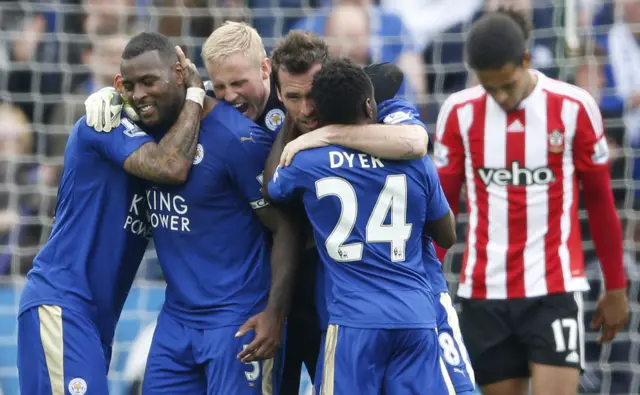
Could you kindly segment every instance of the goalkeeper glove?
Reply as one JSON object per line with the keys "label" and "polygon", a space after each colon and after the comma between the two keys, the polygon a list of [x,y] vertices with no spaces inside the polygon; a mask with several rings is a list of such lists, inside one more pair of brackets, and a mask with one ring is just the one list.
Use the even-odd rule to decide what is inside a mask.
{"label": "goalkeeper glove", "polygon": [[402,84],[404,77],[404,75],[401,69],[395,65],[390,63],[369,64],[363,68],[366,73],[369,77],[374,87],[374,94],[376,102],[379,103],[393,98],[397,93]]}
{"label": "goalkeeper glove", "polygon": [[133,108],[128,104],[114,88],[110,87],[106,87],[90,95],[85,101],[86,121],[87,125],[94,128],[97,132],[109,132],[113,129],[117,128],[120,124],[121,113],[124,109],[126,115],[135,122],[139,119]]}

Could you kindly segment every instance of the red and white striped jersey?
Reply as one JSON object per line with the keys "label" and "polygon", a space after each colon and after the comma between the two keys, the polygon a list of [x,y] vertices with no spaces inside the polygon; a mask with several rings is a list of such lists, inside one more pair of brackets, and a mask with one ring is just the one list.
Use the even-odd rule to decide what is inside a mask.
{"label": "red and white striped jersey", "polygon": [[461,91],[450,96],[443,105],[437,123],[434,159],[441,177],[454,176],[465,178],[469,224],[458,295],[465,298],[484,299],[506,299],[538,296],[556,293],[589,290],[584,271],[584,261],[578,217],[578,174],[608,167],[608,153],[600,111],[593,98],[585,91],[575,86],[548,78],[537,72],[538,79],[535,89],[514,111],[506,112],[479,86]]}

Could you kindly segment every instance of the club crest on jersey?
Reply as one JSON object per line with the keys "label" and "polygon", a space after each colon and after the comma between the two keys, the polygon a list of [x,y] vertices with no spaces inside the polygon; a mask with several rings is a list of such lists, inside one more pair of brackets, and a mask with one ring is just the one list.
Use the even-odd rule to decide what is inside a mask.
{"label": "club crest on jersey", "polygon": [[87,389],[87,384],[85,380],[81,378],[74,378],[69,382],[68,387],[69,392],[73,395],[83,395],[86,393]]}
{"label": "club crest on jersey", "polygon": [[196,152],[194,157],[193,164],[196,165],[202,162],[204,155],[204,149],[202,145],[201,144],[197,144]]}
{"label": "club crest on jersey", "polygon": [[285,115],[283,111],[279,109],[271,109],[265,117],[265,124],[270,130],[275,131],[282,123],[284,121]]}
{"label": "club crest on jersey", "polygon": [[551,153],[559,153],[563,151],[564,147],[564,137],[562,132],[558,130],[553,130],[549,135],[548,139],[549,143],[549,148],[548,148]]}

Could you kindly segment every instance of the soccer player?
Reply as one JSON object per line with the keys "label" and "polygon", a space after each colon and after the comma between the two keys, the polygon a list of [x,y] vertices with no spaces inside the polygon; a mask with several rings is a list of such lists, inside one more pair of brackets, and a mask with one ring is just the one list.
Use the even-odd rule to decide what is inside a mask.
{"label": "soccer player", "polygon": [[481,84],[451,95],[443,104],[437,124],[435,156],[443,188],[453,209],[457,213],[461,185],[465,180],[469,221],[468,235],[458,293],[462,299],[461,327],[483,395],[511,395],[528,394],[530,384],[535,395],[567,395],[576,393],[584,355],[584,334],[581,292],[587,290],[578,216],[579,186],[582,186],[591,232],[605,279],[606,291],[598,302],[591,326],[602,330],[598,342],[608,342],[624,327],[628,313],[625,275],[623,270],[621,226],[615,208],[610,184],[607,147],[600,112],[596,103],[588,93],[572,85],[551,79],[529,68],[530,55],[526,48],[530,30],[522,15],[502,9],[484,16],[471,27],[466,44],[467,61]]}
{"label": "soccer player", "polygon": [[[392,394],[420,393],[439,394],[456,394],[441,357],[438,343],[433,295],[426,277],[422,256],[422,235],[425,228],[451,214],[439,184],[436,171],[428,157],[406,161],[387,161],[356,150],[331,145],[299,153],[288,167],[278,168],[268,186],[269,197],[276,202],[301,196],[313,228],[321,261],[332,280],[332,290],[321,394],[361,394],[381,393]],[[314,76],[311,97],[315,104],[318,125],[333,124],[356,125],[376,122],[376,106],[371,81],[360,67],[348,60],[340,59],[326,62]],[[441,242],[448,246],[456,240],[453,219],[445,225],[437,228]]]}
{"label": "soccer player", "polygon": [[[153,228],[153,240],[167,284],[165,302],[159,316],[146,367],[143,388],[145,394],[177,393],[214,394],[261,394],[265,391],[277,391],[277,382],[271,379],[278,374],[277,360],[272,359],[282,339],[284,319],[288,311],[297,240],[290,221],[261,198],[262,169],[272,142],[268,134],[226,102],[206,97],[198,144],[189,178],[180,186],[150,185],[146,192],[150,223]],[[125,98],[136,110],[143,126],[158,140],[164,132],[145,123],[155,111],[154,103],[146,97],[156,89],[156,84],[175,84],[173,75],[158,80],[149,77],[161,75],[174,60],[166,55],[170,44],[167,38],[158,34],[135,37],[125,49],[118,84],[123,87]],[[179,105],[185,98],[180,92],[170,92],[170,101]],[[153,56],[150,41],[162,56]]]}
{"label": "soccer player", "polygon": [[[414,107],[404,100],[396,98],[385,89],[388,83],[383,78],[383,88],[379,89],[374,85],[376,96],[380,96],[382,101],[377,106],[378,124],[348,125],[327,125],[314,130],[306,126],[316,118],[315,107],[310,95],[314,75],[321,69],[323,59],[327,58],[328,46],[323,40],[309,33],[294,30],[278,43],[272,54],[272,59],[279,86],[279,92],[290,114],[275,142],[265,169],[265,178],[270,179],[278,163],[286,167],[297,152],[306,149],[334,144],[356,149],[369,153],[381,158],[396,159],[419,158],[422,153],[418,144],[420,133],[426,137],[426,129]],[[447,285],[440,263],[434,256],[433,244],[427,239],[424,245],[425,269],[436,299],[439,339],[446,364],[457,393],[463,394],[474,389],[474,376],[460,332],[457,314],[452,304]],[[328,324],[326,300],[330,295],[331,283],[319,264],[316,291],[316,303],[323,335],[320,352],[324,349],[324,340]],[[313,386],[320,388],[322,374],[322,363],[318,363]],[[378,67],[373,75],[377,81],[386,73],[384,68]],[[371,71],[365,69],[368,75],[372,75]],[[315,245],[312,239],[308,245]],[[308,223],[302,223],[308,228]]]}
{"label": "soccer player", "polygon": [[[87,125],[84,117],[78,121],[71,131],[65,154],[63,175],[58,194],[55,223],[49,240],[35,258],[20,300],[18,323],[18,367],[21,394],[108,394],[107,378],[115,327],[148,242],[151,230],[147,220],[143,178],[152,181],[178,184],[184,182],[192,165],[196,149],[204,92],[200,78],[180,51],[168,46],[167,51],[172,60],[163,74],[175,74],[175,79],[171,85],[148,76],[148,81],[154,88],[145,99],[145,103],[154,103],[153,111],[145,108],[145,112],[169,130],[159,143],[126,118],[110,134],[98,133]],[[178,92],[188,99],[178,103],[170,101],[169,92]],[[152,56],[160,56],[157,52],[151,51]]]}
{"label": "soccer player", "polygon": [[[271,73],[271,62],[268,58],[260,37],[254,28],[242,23],[228,22],[212,33],[203,46],[202,55],[216,95],[237,107],[247,116],[269,130],[279,132],[282,121],[279,110],[287,107],[278,99],[278,91]],[[287,341],[286,354],[281,394],[298,394],[301,367],[304,362],[313,381],[320,347],[320,332],[313,295],[317,254],[314,244],[305,239],[306,248],[301,257],[302,269],[298,270],[290,314],[287,321]],[[360,149],[384,157],[426,156],[428,139],[424,125],[419,126],[411,125],[418,117],[414,110],[405,110],[411,116],[401,121],[407,125],[394,124],[381,129],[373,125],[362,125],[356,130],[345,131],[336,128],[328,138],[329,141]],[[88,116],[97,123],[96,129],[107,131],[116,126],[119,119],[118,115],[122,108],[122,101],[113,95],[113,91],[106,88],[88,98],[86,104]],[[366,72],[374,82],[376,99],[381,102],[394,96],[402,82],[402,72],[390,63],[365,66]],[[292,32],[283,40],[284,44],[293,41],[294,45],[284,45],[281,53],[286,54],[288,50],[299,51],[302,57],[306,52],[297,45],[311,41],[313,53],[319,57],[313,62],[325,59],[328,53],[326,42],[308,33]],[[399,112],[403,106],[386,106],[390,113]],[[273,151],[279,158],[283,145]],[[291,109],[298,111],[291,100],[287,100]],[[326,319],[322,318],[322,328],[326,330]],[[326,316],[323,312],[327,308],[320,308],[322,317]],[[278,165],[276,160],[270,172]],[[136,120],[136,114],[130,114]]]}

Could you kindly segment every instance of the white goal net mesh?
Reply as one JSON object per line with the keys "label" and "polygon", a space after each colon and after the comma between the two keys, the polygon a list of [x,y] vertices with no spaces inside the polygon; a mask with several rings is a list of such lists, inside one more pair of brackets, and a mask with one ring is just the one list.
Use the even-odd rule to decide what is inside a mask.
{"label": "white goal net mesh", "polygon": [[[635,165],[640,141],[640,39],[640,0],[383,0],[375,2],[361,0],[0,0],[0,393],[18,395],[16,360],[17,313],[21,289],[32,260],[49,235],[66,138],[73,124],[83,115],[85,96],[111,83],[119,68],[120,53],[131,34],[143,30],[158,31],[172,37],[201,68],[199,48],[211,31],[226,20],[246,21],[258,28],[268,49],[292,27],[307,28],[326,37],[334,50],[359,62],[395,62],[403,68],[408,79],[403,93],[418,106],[426,123],[433,126],[440,102],[453,92],[473,82],[464,65],[462,47],[469,24],[486,8],[500,3],[524,8],[535,30],[530,45],[534,66],[553,77],[572,82],[590,91],[601,104],[612,157],[613,188],[625,236],[625,264],[629,278],[630,323],[611,345],[597,346],[595,331],[588,330],[586,357],[588,366],[581,380],[581,394],[640,394],[640,279],[637,268],[640,228],[637,223],[635,196],[640,169]],[[110,374],[112,394],[127,394],[143,367],[145,343],[136,337],[154,321],[164,298],[164,284],[153,248],[149,249],[117,329]],[[587,310],[591,312],[601,289],[601,276],[586,222],[586,215],[582,211],[584,248],[592,291],[585,295]],[[444,263],[451,290],[455,291],[463,244],[458,242]],[[461,213],[458,233],[461,241],[465,238],[466,215]],[[305,382],[300,393],[310,393],[309,385]]]}

